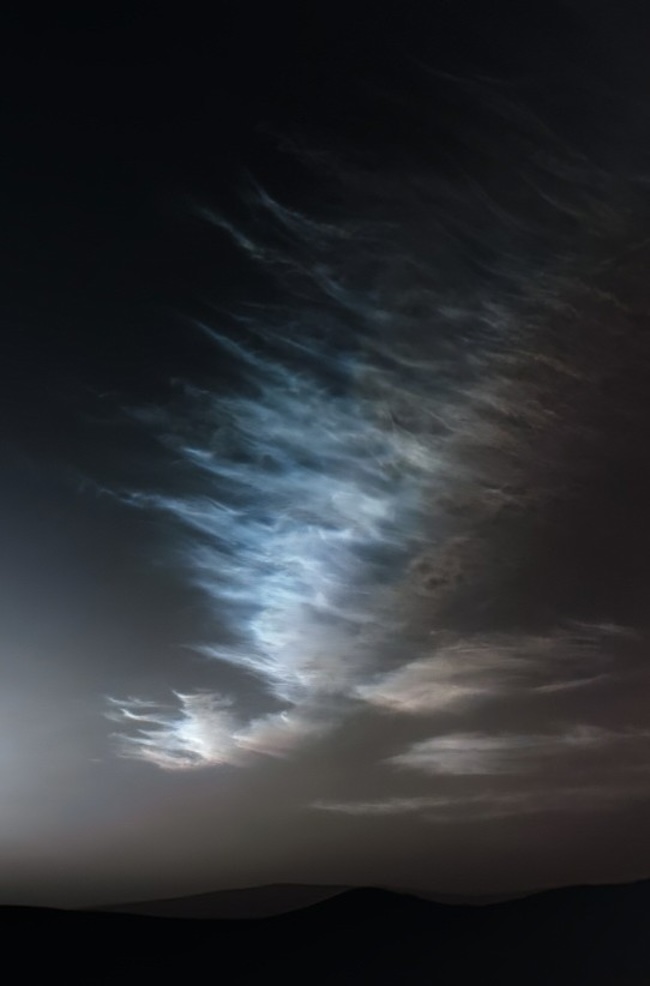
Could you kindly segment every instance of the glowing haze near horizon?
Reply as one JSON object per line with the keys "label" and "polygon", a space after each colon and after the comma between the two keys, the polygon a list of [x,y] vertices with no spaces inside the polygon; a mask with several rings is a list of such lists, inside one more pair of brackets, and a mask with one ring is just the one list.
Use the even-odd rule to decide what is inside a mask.
{"label": "glowing haze near horizon", "polygon": [[[641,845],[650,797],[650,721],[647,713],[648,449],[650,356],[647,328],[647,183],[636,157],[608,141],[607,121],[588,148],[553,130],[525,85],[408,62],[407,104],[414,146],[390,139],[392,123],[404,127],[403,93],[373,93],[388,135],[364,146],[364,137],[290,134],[287,167],[304,169],[314,188],[307,196],[238,174],[238,195],[177,195],[172,211],[225,257],[214,284],[232,279],[225,300],[209,290],[177,320],[179,365],[166,385],[124,387],[71,365],[86,389],[80,434],[22,462],[25,486],[47,483],[58,512],[37,504],[38,524],[7,506],[6,647],[18,669],[5,698],[8,740],[1,763],[8,799],[5,821],[9,897],[80,902],[266,882],[358,882],[477,892],[646,875],[648,858]],[[150,311],[139,356],[162,349]],[[41,399],[44,410],[67,401],[66,377]],[[11,525],[21,515],[31,560]],[[39,621],[30,620],[29,594],[39,598]]]}

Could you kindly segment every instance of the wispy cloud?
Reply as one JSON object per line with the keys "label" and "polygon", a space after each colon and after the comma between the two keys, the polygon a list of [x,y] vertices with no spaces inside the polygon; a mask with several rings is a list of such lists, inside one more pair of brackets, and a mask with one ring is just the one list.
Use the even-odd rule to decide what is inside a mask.
{"label": "wispy cloud", "polygon": [[466,635],[438,634],[437,644],[434,638],[429,654],[356,688],[359,697],[376,706],[403,713],[422,714],[453,708],[463,710],[469,705],[505,695],[516,696],[518,692],[549,691],[587,687],[604,680],[612,673],[613,659],[612,648],[632,635],[625,629],[607,625],[576,625],[557,629],[545,635],[509,634]]}
{"label": "wispy cloud", "polygon": [[275,713],[252,720],[246,727],[235,734],[234,739],[238,747],[245,751],[279,757],[283,757],[321,737],[331,729],[332,723],[325,716],[322,710],[314,708],[310,717],[308,709]]}
{"label": "wispy cloud", "polygon": [[[547,631],[479,632],[477,599],[489,629],[511,614],[526,566],[523,518],[531,515],[539,532],[548,506],[568,502],[585,482],[597,443],[590,403],[613,343],[608,319],[574,360],[561,335],[520,319],[511,293],[501,302],[478,280],[465,303],[441,247],[426,253],[438,218],[428,196],[400,182],[390,188],[401,220],[357,222],[320,223],[283,206],[257,188],[256,213],[266,218],[269,247],[221,217],[203,216],[230,234],[250,259],[275,274],[287,300],[280,307],[234,315],[227,326],[196,324],[228,371],[214,389],[186,386],[173,404],[129,412],[156,438],[174,482],[122,493],[125,503],[169,520],[168,562],[206,604],[208,628],[188,645],[215,665],[215,692],[228,665],[228,701],[193,694],[186,686],[172,710],[145,702],[123,703],[121,753],[175,768],[234,761],[240,752],[286,754],[335,727],[354,706],[422,716],[534,692],[541,697],[594,686],[612,671],[610,659],[625,633],[614,626],[569,623],[536,587],[526,607],[550,624]],[[555,741],[543,735],[522,737],[520,743],[468,731],[417,744],[392,762],[433,773],[510,772],[533,757],[552,759]],[[554,325],[568,309],[561,300],[566,283],[560,273],[535,285],[539,321],[551,311]],[[267,705],[252,716],[239,698],[253,680]],[[530,288],[530,276],[503,269],[494,282]],[[566,734],[563,745],[595,742],[589,729]]]}
{"label": "wispy cloud", "polygon": [[237,762],[237,749],[233,739],[238,720],[232,714],[230,702],[220,696],[204,693],[186,695],[176,693],[177,706],[163,707],[158,703],[132,699],[123,701],[109,700],[109,718],[120,724],[122,731],[118,737],[118,750],[126,758],[141,759],[166,769],[184,769],[218,765]]}
{"label": "wispy cloud", "polygon": [[405,752],[390,757],[386,762],[396,767],[411,769],[430,774],[466,775],[530,773],[576,755],[597,754],[612,747],[629,747],[633,750],[641,741],[647,757],[650,753],[650,733],[642,731],[615,731],[588,725],[577,725],[557,733],[519,734],[455,733],[438,736],[412,744]]}
{"label": "wispy cloud", "polygon": [[313,802],[311,807],[318,810],[356,816],[385,816],[420,813],[427,809],[447,807],[453,801],[448,797],[415,796],[417,797],[395,797],[372,801],[333,801],[321,800]]}
{"label": "wispy cloud", "polygon": [[[376,640],[393,631],[397,620],[386,605],[386,584],[400,572],[408,547],[416,538],[421,483],[434,464],[404,467],[405,455],[398,437],[382,429],[362,402],[352,397],[335,397],[307,376],[268,362],[259,365],[254,397],[218,397],[190,392],[188,430],[198,430],[191,443],[171,438],[176,421],[170,419],[164,436],[206,493],[199,496],[134,495],[130,501],[142,508],[163,511],[172,518],[181,534],[178,560],[190,584],[200,591],[218,623],[228,625],[229,642],[196,642],[192,649],[219,664],[229,664],[254,677],[284,711],[247,723],[230,743],[230,747],[289,749],[304,737],[326,729],[322,716],[314,726],[312,714],[319,702],[332,706],[332,699],[347,697],[372,669]],[[205,701],[184,698],[173,726],[168,711],[147,707],[146,720],[124,716],[124,725],[142,720],[148,726],[121,744],[121,751],[159,763],[190,767],[215,759],[203,741],[210,724],[196,725],[195,716],[206,717]],[[217,737],[214,749],[221,752],[224,715],[210,714]]]}
{"label": "wispy cloud", "polygon": [[481,820],[499,819],[547,813],[590,812],[595,810],[612,809],[632,801],[647,799],[648,793],[644,788],[608,783],[604,784],[579,784],[572,786],[557,785],[538,789],[532,788],[516,791],[488,790],[472,793],[461,793],[433,796],[395,797],[372,801],[315,801],[310,807],[315,810],[348,816],[367,817],[416,816],[425,822],[456,824]]}

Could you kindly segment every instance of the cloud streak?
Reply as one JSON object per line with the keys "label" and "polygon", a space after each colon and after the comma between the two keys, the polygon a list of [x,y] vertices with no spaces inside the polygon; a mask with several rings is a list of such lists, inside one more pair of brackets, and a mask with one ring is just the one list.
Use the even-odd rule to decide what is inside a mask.
{"label": "cloud streak", "polygon": [[429,654],[357,688],[359,697],[377,707],[400,713],[422,715],[442,710],[464,711],[469,706],[503,697],[589,687],[607,680],[615,666],[614,656],[619,648],[636,636],[629,631],[615,626],[574,625],[543,635],[512,634],[466,635],[438,634],[437,645],[434,637]]}
{"label": "cloud streak", "polygon": [[485,790],[477,793],[459,793],[435,796],[396,797],[373,801],[316,801],[310,806],[314,810],[351,817],[372,818],[414,816],[427,823],[450,824],[455,825],[477,821],[497,820],[549,813],[589,813],[595,810],[614,810],[624,804],[647,798],[647,791],[639,786],[603,784],[599,785],[580,784],[568,787],[560,785],[538,789],[532,788],[522,791]]}
{"label": "cloud streak", "polygon": [[609,748],[630,748],[633,754],[640,744],[647,763],[650,731],[614,731],[588,725],[577,725],[558,733],[532,733],[492,735],[484,733],[454,733],[438,736],[415,743],[404,752],[388,758],[387,763],[399,768],[411,769],[433,775],[444,774],[457,776],[470,775],[529,774],[577,757],[598,755]]}

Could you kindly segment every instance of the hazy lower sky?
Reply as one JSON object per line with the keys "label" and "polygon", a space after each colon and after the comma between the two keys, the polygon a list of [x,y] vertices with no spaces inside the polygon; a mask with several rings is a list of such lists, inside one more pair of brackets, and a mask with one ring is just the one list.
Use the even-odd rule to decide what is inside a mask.
{"label": "hazy lower sky", "polygon": [[370,17],[323,7],[292,13],[220,8],[211,21],[101,14],[10,24],[4,34],[1,314],[3,325],[0,644],[4,673],[0,701],[0,901],[89,904],[274,882],[359,883],[474,894],[649,875],[650,721],[648,706],[650,347],[648,324],[649,25],[630,4],[472,4],[387,5]]}

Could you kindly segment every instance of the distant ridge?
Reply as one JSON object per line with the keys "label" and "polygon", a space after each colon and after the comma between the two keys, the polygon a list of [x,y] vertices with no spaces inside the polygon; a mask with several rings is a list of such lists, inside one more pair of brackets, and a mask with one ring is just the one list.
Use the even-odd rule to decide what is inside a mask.
{"label": "distant ridge", "polygon": [[344,895],[358,907],[361,903],[361,895],[378,900],[399,900],[403,903],[407,899],[455,908],[483,908],[505,903],[544,898],[548,895],[580,897],[587,893],[599,895],[616,893],[617,889],[629,893],[629,888],[638,887],[649,888],[650,882],[642,880],[634,883],[574,886],[488,895],[462,895],[442,894],[409,888],[353,887],[343,885],[277,884],[223,890],[194,895],[113,904],[84,909],[100,912],[201,920],[257,919],[295,912]]}
{"label": "distant ridge", "polygon": [[340,894],[351,888],[344,886],[287,884],[273,884],[257,887],[225,890],[202,894],[149,901],[143,901],[92,908],[97,911],[164,917],[207,920],[222,919],[257,919],[295,911]]}

